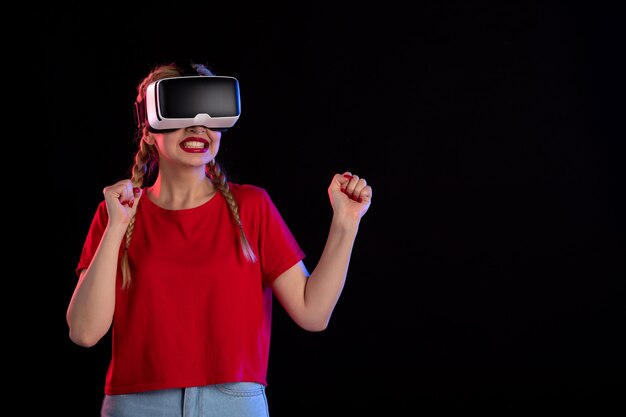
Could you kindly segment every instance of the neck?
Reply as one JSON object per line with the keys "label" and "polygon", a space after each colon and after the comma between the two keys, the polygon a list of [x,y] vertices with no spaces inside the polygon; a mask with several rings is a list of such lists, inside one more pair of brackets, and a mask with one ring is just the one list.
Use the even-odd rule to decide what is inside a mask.
{"label": "neck", "polygon": [[177,171],[174,173],[160,170],[157,178],[154,184],[149,190],[149,197],[158,205],[164,208],[171,209],[183,209],[196,207],[206,202],[214,195],[217,190],[215,186],[205,174],[203,170],[183,171],[185,172]]}

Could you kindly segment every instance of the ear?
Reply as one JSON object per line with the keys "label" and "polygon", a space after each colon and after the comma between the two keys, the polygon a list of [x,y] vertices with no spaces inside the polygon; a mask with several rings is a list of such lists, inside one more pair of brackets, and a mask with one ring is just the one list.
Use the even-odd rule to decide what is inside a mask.
{"label": "ear", "polygon": [[154,145],[155,141],[154,137],[152,134],[148,134],[148,135],[143,137],[142,140],[143,140],[149,145]]}

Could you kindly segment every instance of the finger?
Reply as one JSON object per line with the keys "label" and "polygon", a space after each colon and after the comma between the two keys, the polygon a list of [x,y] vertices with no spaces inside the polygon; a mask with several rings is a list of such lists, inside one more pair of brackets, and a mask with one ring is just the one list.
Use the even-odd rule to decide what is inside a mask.
{"label": "finger", "polygon": [[142,191],[141,188],[137,187],[133,187],[132,190],[133,194],[133,198],[129,204],[129,205],[131,208],[138,202],[142,195]]}
{"label": "finger", "polygon": [[348,179],[348,178],[344,176],[344,178],[348,180],[347,182],[342,185],[341,191],[343,192],[350,197],[353,195],[359,182],[359,177],[356,175],[351,175],[351,178]]}
{"label": "finger", "polygon": [[129,205],[131,208],[134,204],[134,196],[133,185],[130,180],[124,180],[122,183],[122,188],[120,194],[120,203],[124,205]]}
{"label": "finger", "polygon": [[365,186],[361,188],[353,195],[353,199],[354,199],[359,202],[367,203],[371,202],[372,198],[372,190],[371,186],[367,185],[365,185]]}
{"label": "finger", "polygon": [[357,182],[354,187],[354,191],[352,193],[352,198],[355,199],[355,200],[359,198],[360,194],[362,191],[367,185],[366,179],[360,178]]}
{"label": "finger", "polygon": [[371,194],[371,187],[368,186],[366,180],[362,178],[361,177],[356,185],[355,189],[350,198],[351,198],[356,201],[361,202],[364,195],[368,195],[368,199],[369,198],[371,197],[370,192]]}
{"label": "finger", "polygon": [[342,174],[336,174],[334,178],[338,185],[340,189],[345,187],[348,183],[352,177],[352,174],[349,172],[345,172]]}

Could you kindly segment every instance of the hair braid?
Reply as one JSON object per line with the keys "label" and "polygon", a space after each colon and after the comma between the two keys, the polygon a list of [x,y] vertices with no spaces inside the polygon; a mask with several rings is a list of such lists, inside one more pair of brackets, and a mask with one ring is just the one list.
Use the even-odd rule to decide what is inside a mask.
{"label": "hair braid", "polygon": [[[131,181],[134,187],[141,187],[143,184],[144,178],[149,166],[154,163],[155,155],[159,155],[144,140],[140,140],[139,150],[136,155],[134,164],[132,168],[132,172]],[[122,288],[124,289],[128,288],[131,282],[131,276],[128,256],[128,252],[135,226],[136,214],[131,219],[125,233],[125,247],[121,262],[123,279]]]}
{"label": "hair braid", "polygon": [[253,251],[244,231],[242,223],[240,218],[238,205],[230,189],[226,176],[221,169],[217,161],[213,160],[207,164],[206,173],[207,175],[225,198],[230,209],[232,215],[240,231],[240,241],[245,258],[252,262],[256,262],[257,258]]}

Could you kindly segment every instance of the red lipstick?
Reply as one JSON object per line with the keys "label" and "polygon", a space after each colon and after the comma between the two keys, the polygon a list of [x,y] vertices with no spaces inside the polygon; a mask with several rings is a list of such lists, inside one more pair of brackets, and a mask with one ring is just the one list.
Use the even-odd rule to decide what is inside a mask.
{"label": "red lipstick", "polygon": [[188,137],[179,144],[182,150],[189,153],[203,153],[208,151],[209,147],[209,143],[206,139],[199,137]]}

